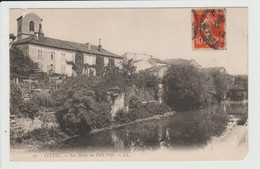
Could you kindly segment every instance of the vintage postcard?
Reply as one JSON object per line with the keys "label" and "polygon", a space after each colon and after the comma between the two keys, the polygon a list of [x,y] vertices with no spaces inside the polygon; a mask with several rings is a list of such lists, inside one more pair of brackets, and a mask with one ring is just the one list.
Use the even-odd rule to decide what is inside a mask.
{"label": "vintage postcard", "polygon": [[9,8],[10,109],[10,161],[15,162],[81,161],[85,162],[92,161],[190,161],[243,160],[248,152],[248,86],[248,7],[218,7],[150,8],[43,8]]}

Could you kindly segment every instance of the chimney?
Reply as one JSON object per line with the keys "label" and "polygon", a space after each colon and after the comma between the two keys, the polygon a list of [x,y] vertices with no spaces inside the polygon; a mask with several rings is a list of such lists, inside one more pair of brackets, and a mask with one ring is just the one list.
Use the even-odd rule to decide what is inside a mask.
{"label": "chimney", "polygon": [[91,50],[91,44],[90,43],[86,43],[87,49],[90,50]]}
{"label": "chimney", "polygon": [[102,51],[101,39],[99,39],[99,43],[98,48],[99,51]]}
{"label": "chimney", "polygon": [[39,39],[43,38],[44,36],[44,34],[42,30],[42,26],[43,25],[39,24],[39,29],[38,33]]}

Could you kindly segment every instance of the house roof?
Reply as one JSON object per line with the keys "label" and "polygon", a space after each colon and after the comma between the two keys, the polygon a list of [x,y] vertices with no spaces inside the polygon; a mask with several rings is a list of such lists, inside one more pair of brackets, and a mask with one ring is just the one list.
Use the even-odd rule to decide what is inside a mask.
{"label": "house roof", "polygon": [[159,72],[162,68],[170,66],[168,65],[162,65],[160,66],[156,66],[152,67],[149,69],[147,69],[151,72]]}
{"label": "house roof", "polygon": [[100,51],[98,50],[98,46],[94,45],[91,45],[91,47],[89,51],[88,48],[87,44],[73,42],[56,39],[47,37],[44,37],[37,39],[33,36],[30,36],[30,37],[19,40],[13,43],[13,45],[24,44],[28,43],[33,44],[50,47],[68,50],[75,51],[77,52],[78,51],[86,53],[95,54],[100,55],[113,57],[122,59],[122,57],[106,50],[107,49],[102,49],[102,51]]}
{"label": "house roof", "polygon": [[212,73],[216,71],[220,71],[224,69],[224,71],[226,71],[224,67],[208,67],[206,68],[202,68],[202,71],[206,73]]}
{"label": "house roof", "polygon": [[197,67],[201,67],[195,60],[191,59],[191,60],[182,59],[178,58],[180,59],[169,59],[163,60],[165,63],[173,65],[193,65]]}
{"label": "house roof", "polygon": [[164,64],[168,64],[166,62],[160,59],[156,58],[151,58],[151,60],[156,62],[157,63]]}

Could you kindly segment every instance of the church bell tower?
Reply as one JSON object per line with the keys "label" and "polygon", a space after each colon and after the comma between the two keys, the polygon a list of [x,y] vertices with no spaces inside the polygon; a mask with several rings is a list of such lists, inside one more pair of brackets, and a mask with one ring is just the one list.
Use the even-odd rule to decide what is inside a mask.
{"label": "church bell tower", "polygon": [[42,19],[40,17],[33,13],[29,13],[25,15],[18,18],[17,21],[17,40],[19,40],[32,36],[43,37],[44,35],[42,29]]}

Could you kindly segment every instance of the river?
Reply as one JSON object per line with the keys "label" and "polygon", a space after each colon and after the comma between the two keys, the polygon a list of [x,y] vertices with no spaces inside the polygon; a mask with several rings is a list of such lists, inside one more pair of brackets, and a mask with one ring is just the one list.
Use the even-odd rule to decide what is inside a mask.
{"label": "river", "polygon": [[222,103],[217,105],[216,105],[194,111],[178,112],[172,116],[164,118],[148,121],[137,123],[111,130],[107,130],[102,132],[94,133],[84,136],[71,138],[64,141],[59,145],[58,149],[66,151],[76,150],[77,151],[96,151],[100,150],[105,151],[105,150],[109,151],[113,150],[118,151],[152,150],[164,149],[181,149],[203,147],[207,145],[213,136],[220,136],[226,129],[228,122],[233,119],[230,117],[240,117],[248,113],[247,103]]}

